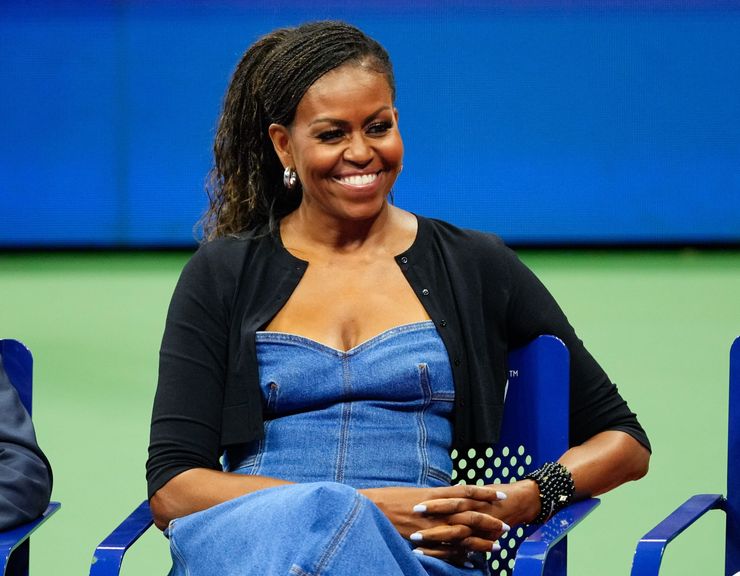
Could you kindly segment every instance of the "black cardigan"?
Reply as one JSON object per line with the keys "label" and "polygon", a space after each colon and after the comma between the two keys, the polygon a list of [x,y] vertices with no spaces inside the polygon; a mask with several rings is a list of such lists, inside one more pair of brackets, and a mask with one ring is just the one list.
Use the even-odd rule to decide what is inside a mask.
{"label": "black cardigan", "polygon": [[[263,435],[262,405],[254,335],[285,305],[309,264],[293,256],[282,246],[279,236],[262,232],[214,240],[202,245],[183,269],[170,305],[160,353],[159,381],[154,404],[147,471],[148,491],[150,497],[171,478],[187,469],[199,467],[221,469],[219,458],[226,447],[255,440]],[[567,345],[571,357],[570,442],[573,446],[604,430],[623,430],[650,448],[646,434],[608,377],[584,347],[552,296],[536,277],[496,235],[461,229],[440,221],[420,217],[416,241],[395,259],[437,328],[449,354],[455,385],[455,441],[458,446],[496,442],[499,433],[507,373],[507,352],[542,334],[555,334]]]}

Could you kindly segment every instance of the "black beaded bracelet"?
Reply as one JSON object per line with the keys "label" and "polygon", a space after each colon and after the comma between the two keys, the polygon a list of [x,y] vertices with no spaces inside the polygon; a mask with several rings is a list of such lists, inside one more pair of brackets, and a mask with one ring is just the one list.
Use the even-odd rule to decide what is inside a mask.
{"label": "black beaded bracelet", "polygon": [[561,509],[569,504],[575,492],[575,487],[570,473],[565,466],[556,462],[547,462],[541,467],[525,475],[522,479],[531,479],[538,484],[540,496],[541,510],[537,517],[533,520],[533,523],[543,523]]}

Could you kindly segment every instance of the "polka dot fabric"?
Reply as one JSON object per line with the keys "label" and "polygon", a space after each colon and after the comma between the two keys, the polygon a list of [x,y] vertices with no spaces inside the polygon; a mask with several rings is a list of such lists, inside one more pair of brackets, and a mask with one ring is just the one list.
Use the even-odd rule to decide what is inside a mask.
{"label": "polka dot fabric", "polygon": [[[521,478],[533,469],[533,457],[527,453],[525,446],[520,445],[515,447],[503,446],[471,448],[460,450],[452,450],[451,455],[453,461],[452,484],[473,484],[478,485],[512,483]],[[519,526],[502,535],[498,542],[501,546],[501,551],[487,554],[492,576],[512,576],[517,550],[520,544],[534,529]]]}

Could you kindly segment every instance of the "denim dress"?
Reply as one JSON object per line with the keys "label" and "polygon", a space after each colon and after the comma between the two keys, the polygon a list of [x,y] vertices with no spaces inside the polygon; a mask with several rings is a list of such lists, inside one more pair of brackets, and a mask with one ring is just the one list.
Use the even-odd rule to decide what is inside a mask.
{"label": "denim dress", "polygon": [[473,555],[468,569],[414,553],[413,548],[371,501],[359,493],[357,489],[387,486],[437,487],[450,485],[452,463],[449,455],[452,439],[453,381],[447,353],[432,321],[397,326],[345,352],[301,336],[276,332],[258,332],[256,336],[261,388],[264,400],[265,438],[227,451],[223,469],[236,473],[270,476],[297,483],[261,490],[173,521],[167,530],[173,559],[171,576],[198,575],[391,576],[455,576],[488,574],[483,555]]}

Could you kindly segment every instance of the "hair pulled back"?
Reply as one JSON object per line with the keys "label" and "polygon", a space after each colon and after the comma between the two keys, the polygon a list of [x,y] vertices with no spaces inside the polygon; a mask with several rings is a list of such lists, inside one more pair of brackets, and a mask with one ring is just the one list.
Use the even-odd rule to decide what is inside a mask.
{"label": "hair pulled back", "polygon": [[236,68],[226,93],[214,143],[214,164],[206,187],[210,204],[201,221],[206,240],[267,226],[272,230],[281,218],[298,207],[302,195],[300,183],[292,190],[287,190],[282,183],[283,168],[267,131],[271,123],[289,126],[293,121],[298,104],[310,86],[326,73],[346,63],[354,63],[365,66],[385,75],[395,99],[395,86],[392,65],[384,48],[357,28],[343,22],[321,21],[290,28],[278,29],[261,38],[246,51]]}

